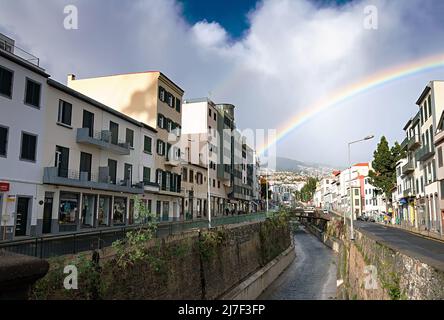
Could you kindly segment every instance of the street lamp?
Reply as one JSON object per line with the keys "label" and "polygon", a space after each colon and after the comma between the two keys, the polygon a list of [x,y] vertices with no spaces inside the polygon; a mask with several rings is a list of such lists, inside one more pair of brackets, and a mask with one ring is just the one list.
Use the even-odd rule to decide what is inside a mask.
{"label": "street lamp", "polygon": [[[357,143],[364,141],[370,140],[374,138],[374,135],[369,135],[362,139],[354,141],[348,143],[348,153],[349,173],[349,188],[350,196],[349,194],[350,206],[350,239],[354,241],[354,236],[353,221],[354,217],[353,208],[353,197],[351,181],[351,172],[352,168],[351,161],[351,145]],[[346,224],[346,214],[344,211],[344,224]]]}

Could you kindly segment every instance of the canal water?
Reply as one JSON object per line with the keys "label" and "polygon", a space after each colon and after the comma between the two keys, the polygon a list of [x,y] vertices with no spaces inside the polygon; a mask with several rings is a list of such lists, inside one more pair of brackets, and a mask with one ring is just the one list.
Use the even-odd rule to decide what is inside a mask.
{"label": "canal water", "polygon": [[294,233],[294,239],[296,258],[292,263],[263,293],[258,299],[261,300],[327,300],[336,298],[337,262],[337,255],[314,236],[300,226]]}

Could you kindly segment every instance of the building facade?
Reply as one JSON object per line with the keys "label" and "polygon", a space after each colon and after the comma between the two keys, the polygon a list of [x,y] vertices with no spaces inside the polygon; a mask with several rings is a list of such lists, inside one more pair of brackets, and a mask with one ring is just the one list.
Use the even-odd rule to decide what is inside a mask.
{"label": "building facade", "polygon": [[68,80],[68,86],[109,106],[157,130],[157,141],[154,151],[156,182],[160,187],[156,202],[156,210],[163,220],[180,220],[184,218],[183,197],[181,185],[181,171],[180,160],[182,151],[177,146],[180,140],[182,115],[182,98],[184,93],[182,89],[160,72],[142,72],[137,73],[108,76],[78,80],[72,75]]}
{"label": "building facade", "polygon": [[44,69],[39,66],[37,58],[29,54],[16,51],[14,41],[6,37],[0,37],[0,218],[0,239],[10,239],[25,236],[32,236],[37,234],[37,219],[34,214],[42,205],[43,198],[38,189],[43,177],[41,169],[44,164],[44,155],[42,147],[44,140],[45,117],[47,104],[47,86],[46,81],[49,76]]}

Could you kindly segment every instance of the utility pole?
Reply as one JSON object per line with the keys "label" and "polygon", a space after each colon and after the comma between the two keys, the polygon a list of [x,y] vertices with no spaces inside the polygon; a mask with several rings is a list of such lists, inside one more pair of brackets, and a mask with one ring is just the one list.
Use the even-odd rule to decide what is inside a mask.
{"label": "utility pole", "polygon": [[[206,140],[207,148],[207,185],[208,197],[207,201],[208,221],[208,225],[210,229],[211,227],[211,211],[210,202],[211,198],[210,185],[210,163],[209,140],[209,136],[207,136],[207,142]],[[211,134],[210,131],[209,134]]]}
{"label": "utility pole", "polygon": [[[352,166],[351,165],[351,145],[360,142],[373,139],[375,135],[370,135],[362,139],[348,143],[348,152],[349,172],[349,188],[350,196],[349,194],[350,208],[350,239],[354,241],[354,231],[353,222],[354,218],[353,207],[353,197],[351,175]],[[346,224],[346,214],[344,211],[344,224]]]}

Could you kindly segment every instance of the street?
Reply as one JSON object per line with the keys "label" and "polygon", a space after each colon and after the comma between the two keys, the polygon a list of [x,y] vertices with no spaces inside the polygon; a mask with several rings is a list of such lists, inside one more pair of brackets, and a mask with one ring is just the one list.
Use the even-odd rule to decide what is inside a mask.
{"label": "street", "polygon": [[302,228],[294,233],[294,238],[296,258],[290,266],[285,270],[283,274],[270,285],[258,299],[261,300],[320,300],[335,299],[336,295],[336,274],[337,266],[335,253],[322,243],[314,236],[306,231]]}
{"label": "street", "polygon": [[359,221],[355,221],[356,227],[362,231],[372,235],[374,237],[379,241],[386,244],[392,248],[409,256],[418,259],[439,269],[444,270],[444,243],[415,235],[407,231],[379,224]]}

